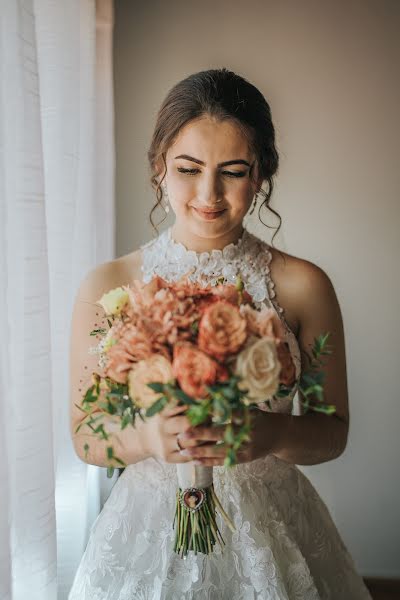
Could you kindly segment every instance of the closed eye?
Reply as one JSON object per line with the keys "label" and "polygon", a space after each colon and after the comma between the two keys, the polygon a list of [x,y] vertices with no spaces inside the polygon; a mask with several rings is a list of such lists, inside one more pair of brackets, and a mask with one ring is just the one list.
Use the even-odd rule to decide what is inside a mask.
{"label": "closed eye", "polygon": [[[180,167],[178,167],[177,170],[182,173],[192,176],[201,171],[198,170],[200,169],[188,169]],[[246,171],[235,172],[223,171],[221,173],[230,177],[243,177],[246,175]]]}

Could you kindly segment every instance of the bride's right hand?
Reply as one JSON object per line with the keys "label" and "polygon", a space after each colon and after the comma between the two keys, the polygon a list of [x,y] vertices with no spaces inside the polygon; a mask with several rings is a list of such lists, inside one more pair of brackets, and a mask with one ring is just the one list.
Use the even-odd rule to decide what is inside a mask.
{"label": "bride's right hand", "polygon": [[[148,455],[156,458],[160,458],[167,463],[183,463],[190,462],[193,458],[182,456],[178,450],[176,440],[177,434],[191,430],[192,426],[187,416],[183,414],[188,407],[187,404],[173,407],[166,406],[162,411],[150,417],[145,417],[146,422],[143,428],[143,441]],[[185,447],[183,442],[180,442],[182,449]]]}

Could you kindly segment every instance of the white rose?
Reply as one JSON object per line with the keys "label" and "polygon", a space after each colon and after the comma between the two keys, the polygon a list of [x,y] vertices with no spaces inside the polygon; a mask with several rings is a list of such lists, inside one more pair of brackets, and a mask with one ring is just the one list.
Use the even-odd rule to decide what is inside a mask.
{"label": "white rose", "polygon": [[97,303],[101,305],[107,315],[118,315],[129,300],[129,296],[127,291],[121,287],[117,287],[104,294],[101,298]]}
{"label": "white rose", "polygon": [[272,397],[278,390],[279,386],[279,377],[281,366],[277,355],[276,346],[273,338],[268,337],[264,337],[260,339],[258,338],[239,353],[236,360],[235,373],[243,379],[238,384],[241,389],[248,389],[247,399],[254,403],[261,402]]}

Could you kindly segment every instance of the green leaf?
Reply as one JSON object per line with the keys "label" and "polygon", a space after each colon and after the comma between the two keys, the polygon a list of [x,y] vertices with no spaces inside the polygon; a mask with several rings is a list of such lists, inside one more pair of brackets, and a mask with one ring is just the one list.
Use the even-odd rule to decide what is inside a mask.
{"label": "green leaf", "polygon": [[131,415],[125,415],[122,417],[121,424],[121,430],[125,429],[133,420],[133,416]]}
{"label": "green leaf", "polygon": [[224,435],[224,439],[227,444],[232,445],[234,442],[235,441],[234,436],[233,429],[231,424],[228,424],[225,429]]}
{"label": "green leaf", "polygon": [[[102,439],[108,440],[109,436],[104,429],[104,428],[103,424],[101,424],[95,429],[93,429],[93,430],[95,434],[100,433],[101,440]],[[90,426],[89,422],[88,425]]]}
{"label": "green leaf", "polygon": [[106,410],[108,413],[112,415],[116,414],[117,410],[117,407],[109,400],[106,405]]}
{"label": "green leaf", "polygon": [[139,417],[142,421],[143,422],[145,423],[146,421],[145,417],[143,415],[140,411],[137,411],[137,413],[139,416]]}
{"label": "green leaf", "polygon": [[322,370],[320,371],[319,371],[314,374],[313,375],[315,383],[319,384],[320,385],[324,383],[326,375],[324,371]]}
{"label": "green leaf", "polygon": [[209,405],[205,403],[198,403],[198,404],[190,406],[187,411],[187,415],[192,425],[195,426],[200,424],[204,422],[208,418],[209,412]]}
{"label": "green leaf", "polygon": [[122,460],[116,456],[114,454],[114,457],[113,457],[116,462],[122,466],[125,467],[128,465]]}
{"label": "green leaf", "polygon": [[237,389],[236,389],[231,386],[227,386],[223,385],[225,386],[221,386],[221,394],[228,400],[234,400],[238,397],[238,393]]}
{"label": "green leaf", "polygon": [[184,404],[193,405],[197,404],[197,401],[193,398],[185,393],[184,391],[179,388],[174,388],[173,391],[174,396]]}
{"label": "green leaf", "polygon": [[103,335],[107,333],[107,330],[103,328],[98,328],[100,329],[95,329],[90,332],[90,336],[94,336],[98,334]]}
{"label": "green leaf", "polygon": [[83,398],[83,402],[86,403],[91,403],[96,401],[98,397],[97,394],[93,393],[95,392],[95,385],[91,385],[86,391]]}
{"label": "green leaf", "polygon": [[325,405],[321,406],[315,405],[309,405],[309,410],[312,410],[316,412],[325,413],[325,414],[330,415],[336,412],[336,407],[333,405]]}
{"label": "green leaf", "polygon": [[107,447],[107,457],[108,459],[112,459],[113,457],[113,447]]}
{"label": "green leaf", "polygon": [[145,412],[146,417],[150,417],[156,414],[162,410],[168,402],[168,398],[166,396],[162,396],[148,408],[146,410],[146,414]]}
{"label": "green leaf", "polygon": [[301,381],[302,385],[306,385],[311,386],[314,384],[314,377],[309,373],[304,373],[301,378]]}
{"label": "green leaf", "polygon": [[113,474],[114,474],[114,469],[115,471],[114,467],[110,466],[108,466],[107,469],[107,478],[112,478]]}
{"label": "green leaf", "polygon": [[215,394],[213,398],[213,404],[214,416],[218,421],[223,423],[231,417],[231,408],[228,401],[220,394]]}
{"label": "green leaf", "polygon": [[163,393],[165,384],[160,382],[153,382],[145,384],[155,392],[158,393]]}
{"label": "green leaf", "polygon": [[233,466],[236,462],[236,452],[231,448],[229,448],[227,453],[226,458],[228,461],[228,466]]}
{"label": "green leaf", "polygon": [[89,444],[87,443],[84,444],[85,458],[87,458],[87,456],[89,449]]}

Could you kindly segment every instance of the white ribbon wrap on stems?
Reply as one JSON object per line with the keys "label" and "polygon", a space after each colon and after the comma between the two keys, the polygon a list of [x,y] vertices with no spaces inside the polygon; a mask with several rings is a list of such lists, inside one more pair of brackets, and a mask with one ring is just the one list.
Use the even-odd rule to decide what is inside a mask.
{"label": "white ribbon wrap on stems", "polygon": [[177,463],[177,471],[179,487],[185,489],[193,487],[198,488],[205,488],[210,487],[213,482],[213,466],[194,465],[192,461],[187,463]]}

